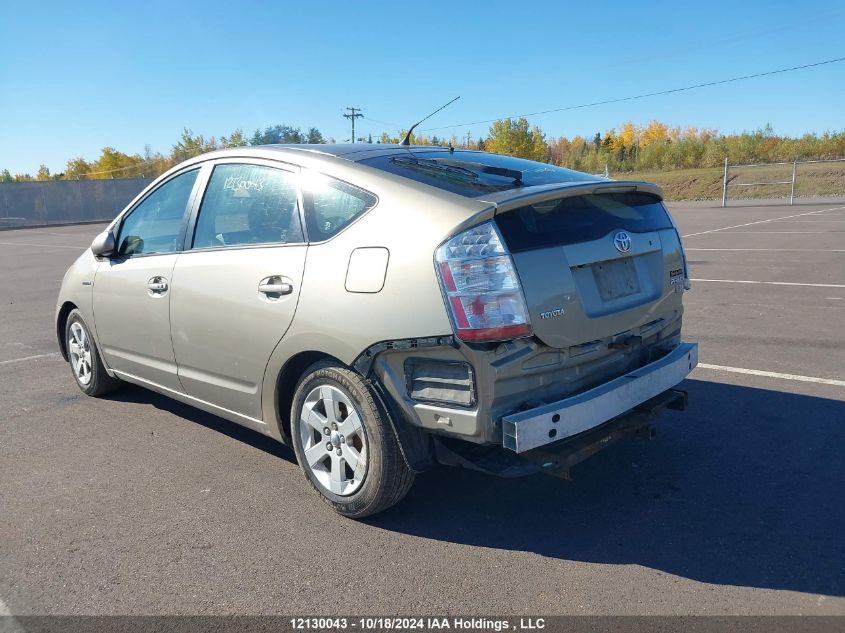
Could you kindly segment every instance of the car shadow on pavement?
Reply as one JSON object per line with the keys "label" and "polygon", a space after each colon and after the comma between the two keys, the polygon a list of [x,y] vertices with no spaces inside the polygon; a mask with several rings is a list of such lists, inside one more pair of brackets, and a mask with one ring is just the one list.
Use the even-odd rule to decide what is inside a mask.
{"label": "car shadow on pavement", "polygon": [[445,467],[419,477],[407,500],[392,510],[367,521],[374,526],[421,537],[488,548],[533,552],[545,557],[608,564],[640,565],[707,583],[787,590],[839,596],[845,595],[845,458],[845,402],[691,379],[683,384],[691,396],[687,413],[664,412],[654,441],[617,444],[573,469],[572,483],[542,475],[510,481]]}
{"label": "car shadow on pavement", "polygon": [[272,438],[209,413],[144,388],[128,384],[106,398],[116,401],[152,405],[159,409],[203,426],[238,441],[251,446],[296,465],[297,461],[293,450]]}

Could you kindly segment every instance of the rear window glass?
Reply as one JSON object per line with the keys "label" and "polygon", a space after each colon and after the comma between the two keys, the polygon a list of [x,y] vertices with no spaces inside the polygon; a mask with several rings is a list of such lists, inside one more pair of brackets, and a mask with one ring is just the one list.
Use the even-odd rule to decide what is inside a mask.
{"label": "rear window glass", "polygon": [[[359,161],[364,164],[457,194],[472,197],[513,189],[519,186],[529,186],[597,180],[597,177],[548,164],[502,155],[462,150],[449,151],[444,150],[407,150],[402,153],[376,157]],[[520,184],[516,182],[514,175],[502,175],[508,171],[519,172],[521,176]],[[501,173],[485,173],[479,170],[488,166]]]}
{"label": "rear window glass", "polygon": [[525,206],[496,216],[496,222],[510,250],[515,252],[557,245],[564,245],[600,239],[616,229],[637,233],[672,228],[672,223],[661,201],[647,193],[618,193],[595,194],[555,199]]}

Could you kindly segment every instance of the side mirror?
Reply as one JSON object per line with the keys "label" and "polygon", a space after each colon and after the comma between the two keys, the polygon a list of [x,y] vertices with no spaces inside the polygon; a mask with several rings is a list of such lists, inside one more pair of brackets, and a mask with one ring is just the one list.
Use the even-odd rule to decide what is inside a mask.
{"label": "side mirror", "polygon": [[91,250],[94,255],[98,257],[110,257],[116,254],[116,242],[114,233],[110,230],[106,230],[99,234],[93,241],[91,245]]}

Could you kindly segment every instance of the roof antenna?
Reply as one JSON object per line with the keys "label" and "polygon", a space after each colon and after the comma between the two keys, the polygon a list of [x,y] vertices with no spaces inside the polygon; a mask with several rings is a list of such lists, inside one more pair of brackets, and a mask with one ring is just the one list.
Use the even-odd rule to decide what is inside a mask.
{"label": "roof antenna", "polygon": [[399,145],[404,146],[410,146],[410,138],[413,131],[417,126],[437,113],[444,109],[451,104],[460,98],[460,96],[458,96],[453,99],[413,125],[412,125]]}

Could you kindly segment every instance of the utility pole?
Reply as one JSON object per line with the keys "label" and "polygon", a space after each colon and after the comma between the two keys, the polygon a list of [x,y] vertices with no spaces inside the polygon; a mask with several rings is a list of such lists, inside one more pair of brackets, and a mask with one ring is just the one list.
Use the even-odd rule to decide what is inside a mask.
{"label": "utility pole", "polygon": [[348,107],[345,109],[351,112],[343,115],[344,117],[351,119],[351,123],[352,133],[351,139],[352,143],[355,143],[355,119],[363,116],[361,108],[352,107]]}

